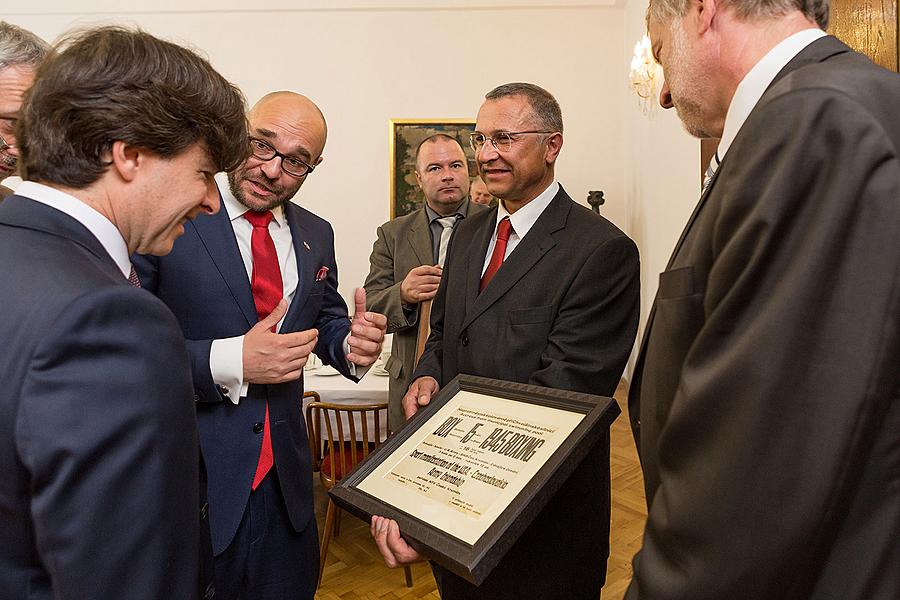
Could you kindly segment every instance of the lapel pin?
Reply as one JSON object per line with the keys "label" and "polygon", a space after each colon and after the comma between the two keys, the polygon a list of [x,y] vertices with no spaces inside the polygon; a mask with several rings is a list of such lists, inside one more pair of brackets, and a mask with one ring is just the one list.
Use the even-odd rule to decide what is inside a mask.
{"label": "lapel pin", "polygon": [[306,241],[303,241],[303,245],[307,251],[310,251],[311,249],[309,245]]}
{"label": "lapel pin", "polygon": [[315,281],[318,282],[323,281],[326,277],[329,270],[329,268],[325,266],[321,266],[316,275]]}

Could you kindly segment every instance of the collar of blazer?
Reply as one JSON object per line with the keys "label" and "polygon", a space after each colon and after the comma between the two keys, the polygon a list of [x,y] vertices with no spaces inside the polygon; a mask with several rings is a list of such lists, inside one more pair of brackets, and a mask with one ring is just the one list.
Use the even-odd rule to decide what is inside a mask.
{"label": "collar of blazer", "polygon": [[509,256],[483,293],[479,293],[479,288],[484,258],[496,221],[497,207],[487,212],[480,230],[475,233],[472,248],[477,250],[472,259],[467,261],[466,291],[466,317],[462,325],[462,330],[466,327],[507,292],[557,243],[553,235],[564,228],[573,202],[561,185],[559,191],[537,220],[534,225]]}
{"label": "collar of blazer", "polygon": [[[794,71],[808,65],[822,62],[836,55],[852,51],[849,47],[833,36],[825,36],[811,43],[786,64],[769,85],[757,104],[762,104],[776,85],[788,75]],[[726,152],[711,179],[706,189],[701,195],[699,201],[687,222],[667,264],[666,270],[670,269],[689,232],[694,224],[701,210],[710,196],[720,174],[727,169],[726,165],[730,152]],[[746,134],[742,129],[736,136],[732,146],[737,145]],[[645,334],[649,329],[649,325],[645,330]]]}
{"label": "collar of blazer", "polygon": [[115,262],[97,238],[83,225],[75,219],[56,209],[26,197],[14,195],[4,200],[0,209],[0,223],[41,232],[65,238],[81,246],[99,258],[102,265],[119,282],[126,282]]}

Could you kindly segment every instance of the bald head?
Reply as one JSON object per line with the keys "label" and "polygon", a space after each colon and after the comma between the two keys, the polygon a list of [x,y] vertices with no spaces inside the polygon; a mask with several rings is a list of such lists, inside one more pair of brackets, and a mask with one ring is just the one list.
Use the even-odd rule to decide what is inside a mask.
{"label": "bald head", "polygon": [[277,154],[266,161],[252,154],[242,166],[229,174],[230,187],[234,196],[246,206],[255,210],[267,210],[288,200],[295,195],[308,175],[296,176],[283,170],[283,156],[314,167],[321,163],[327,135],[327,126],[322,112],[308,97],[289,91],[278,91],[264,95],[247,114],[250,137],[271,147]]}

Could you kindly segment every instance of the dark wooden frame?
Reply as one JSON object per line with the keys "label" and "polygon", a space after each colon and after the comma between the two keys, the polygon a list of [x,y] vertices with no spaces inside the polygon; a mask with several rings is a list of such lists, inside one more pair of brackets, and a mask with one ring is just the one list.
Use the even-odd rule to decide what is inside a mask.
{"label": "dark wooden frame", "polygon": [[[561,487],[595,444],[606,436],[609,426],[620,413],[617,403],[611,398],[460,374],[445,386],[429,405],[377,449],[337,486],[329,492],[333,500],[342,508],[368,522],[374,514],[397,520],[405,540],[422,554],[478,586],[485,579],[534,519]],[[525,402],[586,415],[568,437],[539,470],[530,484],[526,485],[473,546],[357,488],[360,483],[416,431],[430,422],[433,415],[462,389],[518,402]]]}

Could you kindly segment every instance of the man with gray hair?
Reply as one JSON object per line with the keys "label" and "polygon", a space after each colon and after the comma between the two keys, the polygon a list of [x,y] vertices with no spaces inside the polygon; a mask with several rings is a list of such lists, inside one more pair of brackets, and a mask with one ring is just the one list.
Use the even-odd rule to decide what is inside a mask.
{"label": "man with gray hair", "polygon": [[[49,45],[31,32],[4,21],[0,21],[0,182],[16,172],[19,153],[16,146],[15,129],[24,94],[32,83],[37,66],[49,51]],[[0,185],[0,201],[13,192],[9,188]]]}
{"label": "man with gray hair", "polygon": [[651,0],[647,20],[653,51],[666,76],[659,103],[675,108],[691,135],[721,138],[709,181],[660,280],[630,389],[630,417],[640,452],[649,511],[643,547],[634,560],[634,578],[626,599],[800,599],[884,600],[900,598],[900,368],[900,84],[900,79],[826,34],[828,3],[799,0]]}

